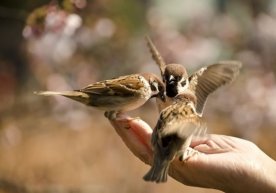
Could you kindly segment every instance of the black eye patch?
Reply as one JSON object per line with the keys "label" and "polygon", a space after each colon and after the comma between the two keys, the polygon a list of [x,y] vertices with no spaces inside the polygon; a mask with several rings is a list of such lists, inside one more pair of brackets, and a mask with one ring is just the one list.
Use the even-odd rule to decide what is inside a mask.
{"label": "black eye patch", "polygon": [[184,87],[186,85],[187,81],[185,80],[181,82],[181,86]]}
{"label": "black eye patch", "polygon": [[158,90],[161,91],[163,91],[164,90],[162,86],[158,86]]}
{"label": "black eye patch", "polygon": [[151,84],[150,85],[152,91],[157,91],[157,89],[155,85],[154,86],[154,82]]}
{"label": "black eye patch", "polygon": [[177,76],[174,78],[178,81],[180,81],[182,77],[181,76]]}
{"label": "black eye patch", "polygon": [[165,80],[168,81],[170,77],[170,76],[166,74],[165,76]]}

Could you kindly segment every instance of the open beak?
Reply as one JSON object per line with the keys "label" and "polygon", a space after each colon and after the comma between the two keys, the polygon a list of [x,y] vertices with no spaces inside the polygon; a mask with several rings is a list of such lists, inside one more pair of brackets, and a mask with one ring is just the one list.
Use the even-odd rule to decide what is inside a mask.
{"label": "open beak", "polygon": [[173,80],[171,82],[170,80],[167,84],[167,86],[173,86],[177,83]]}
{"label": "open beak", "polygon": [[174,85],[176,82],[176,80],[174,76],[173,78],[172,74],[167,81],[167,84],[170,85]]}
{"label": "open beak", "polygon": [[174,97],[178,94],[177,85],[177,81],[174,79],[171,80],[166,83],[166,95],[169,97]]}

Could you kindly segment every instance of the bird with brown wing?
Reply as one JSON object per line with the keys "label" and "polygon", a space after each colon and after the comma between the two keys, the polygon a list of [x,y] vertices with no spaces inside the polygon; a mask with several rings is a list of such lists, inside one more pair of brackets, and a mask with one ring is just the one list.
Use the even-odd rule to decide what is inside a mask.
{"label": "bird with brown wing", "polygon": [[158,66],[160,70],[161,74],[165,87],[166,102],[161,101],[157,99],[158,106],[160,111],[169,105],[173,103],[173,98],[179,94],[188,90],[192,91],[197,98],[196,110],[201,116],[208,96],[220,87],[227,84],[231,82],[236,78],[239,73],[240,69],[242,65],[240,61],[220,61],[217,63],[201,68],[189,76],[184,66],[180,64],[166,64],[164,60],[150,38],[147,35],[146,38],[147,44],[153,59]]}
{"label": "bird with brown wing", "polygon": [[190,152],[188,151],[192,138],[200,134],[204,134],[206,130],[205,124],[204,124],[200,115],[196,111],[196,97],[193,93],[189,92],[184,92],[184,93],[177,95],[174,100],[173,104],[172,104],[161,111],[158,121],[153,131],[151,142],[152,144],[154,154],[152,167],[144,177],[144,180],[148,181],[152,181],[158,183],[167,181],[167,177],[170,164],[177,156],[181,162],[186,159],[193,155],[196,151]]}
{"label": "bird with brown wing", "polygon": [[209,95],[222,86],[233,81],[239,73],[241,67],[241,63],[236,61],[222,61],[217,63],[200,69],[190,76],[189,77],[184,66],[177,64],[166,64],[149,37],[147,37],[148,46],[153,58],[158,65],[165,85],[165,89],[166,101],[164,102],[157,99],[158,107],[159,105],[160,115],[158,121],[154,129],[151,142],[153,147],[154,157],[152,166],[148,173],[144,177],[145,181],[163,182],[167,181],[168,170],[171,162],[178,156],[181,161],[185,160],[191,156],[188,150],[193,137],[200,133],[205,133],[206,127],[202,120],[203,109]]}
{"label": "bird with brown wing", "polygon": [[84,88],[78,90],[70,91],[43,91],[35,92],[35,94],[47,96],[56,95],[61,95],[74,100],[93,107],[106,111],[105,115],[112,119],[116,117],[117,112],[124,112],[133,110],[141,106],[148,100],[153,97],[157,97],[161,100],[165,100],[164,95],[164,87],[162,81],[155,75],[151,73],[142,73],[140,74],[136,74],[121,76],[120,77],[102,81],[91,84]]}

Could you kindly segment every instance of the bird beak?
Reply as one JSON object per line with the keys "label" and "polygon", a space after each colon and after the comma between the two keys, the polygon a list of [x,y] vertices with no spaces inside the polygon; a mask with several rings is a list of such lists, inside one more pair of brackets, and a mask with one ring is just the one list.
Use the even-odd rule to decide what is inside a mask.
{"label": "bird beak", "polygon": [[174,78],[171,74],[168,80],[167,84],[171,85],[175,84],[176,81],[175,76]]}
{"label": "bird beak", "polygon": [[166,100],[165,92],[162,92],[162,91],[158,93],[151,96],[151,98],[157,97],[160,98],[164,103]]}
{"label": "bird beak", "polygon": [[163,102],[167,102],[166,101],[165,93],[163,92],[159,92],[159,97]]}
{"label": "bird beak", "polygon": [[171,87],[172,86],[176,85],[177,84],[177,80],[173,78],[170,78],[166,83],[166,85]]}
{"label": "bird beak", "polygon": [[151,98],[158,97],[159,98],[164,102],[166,102],[166,98],[164,92],[159,92],[159,93],[151,96]]}
{"label": "bird beak", "polygon": [[166,84],[171,85],[175,85],[176,81],[175,83],[175,80],[171,80]]}

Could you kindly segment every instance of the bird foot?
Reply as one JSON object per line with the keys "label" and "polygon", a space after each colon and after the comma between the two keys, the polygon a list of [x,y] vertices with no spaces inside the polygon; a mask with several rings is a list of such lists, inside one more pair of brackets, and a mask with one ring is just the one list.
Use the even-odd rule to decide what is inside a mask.
{"label": "bird foot", "polygon": [[105,117],[109,119],[110,122],[111,120],[111,123],[116,124],[119,128],[123,128],[128,129],[130,128],[130,123],[136,120],[142,120],[140,119],[142,118],[138,117],[133,118],[126,115],[122,113],[113,111],[106,111],[104,114]]}
{"label": "bird foot", "polygon": [[188,148],[179,152],[179,161],[186,161],[191,157],[199,154],[199,151],[196,150],[190,147],[188,147]]}
{"label": "bird foot", "polygon": [[104,111],[104,116],[110,120],[116,120],[117,118],[117,116],[118,112],[114,111],[106,111],[105,113]]}
{"label": "bird foot", "polygon": [[131,125],[130,127],[131,122],[135,121],[136,120],[142,120],[138,117],[133,118],[129,117],[127,119],[125,118],[121,118],[117,116],[118,117],[114,120],[112,121],[116,121],[117,124],[120,125],[121,128],[130,129]]}

